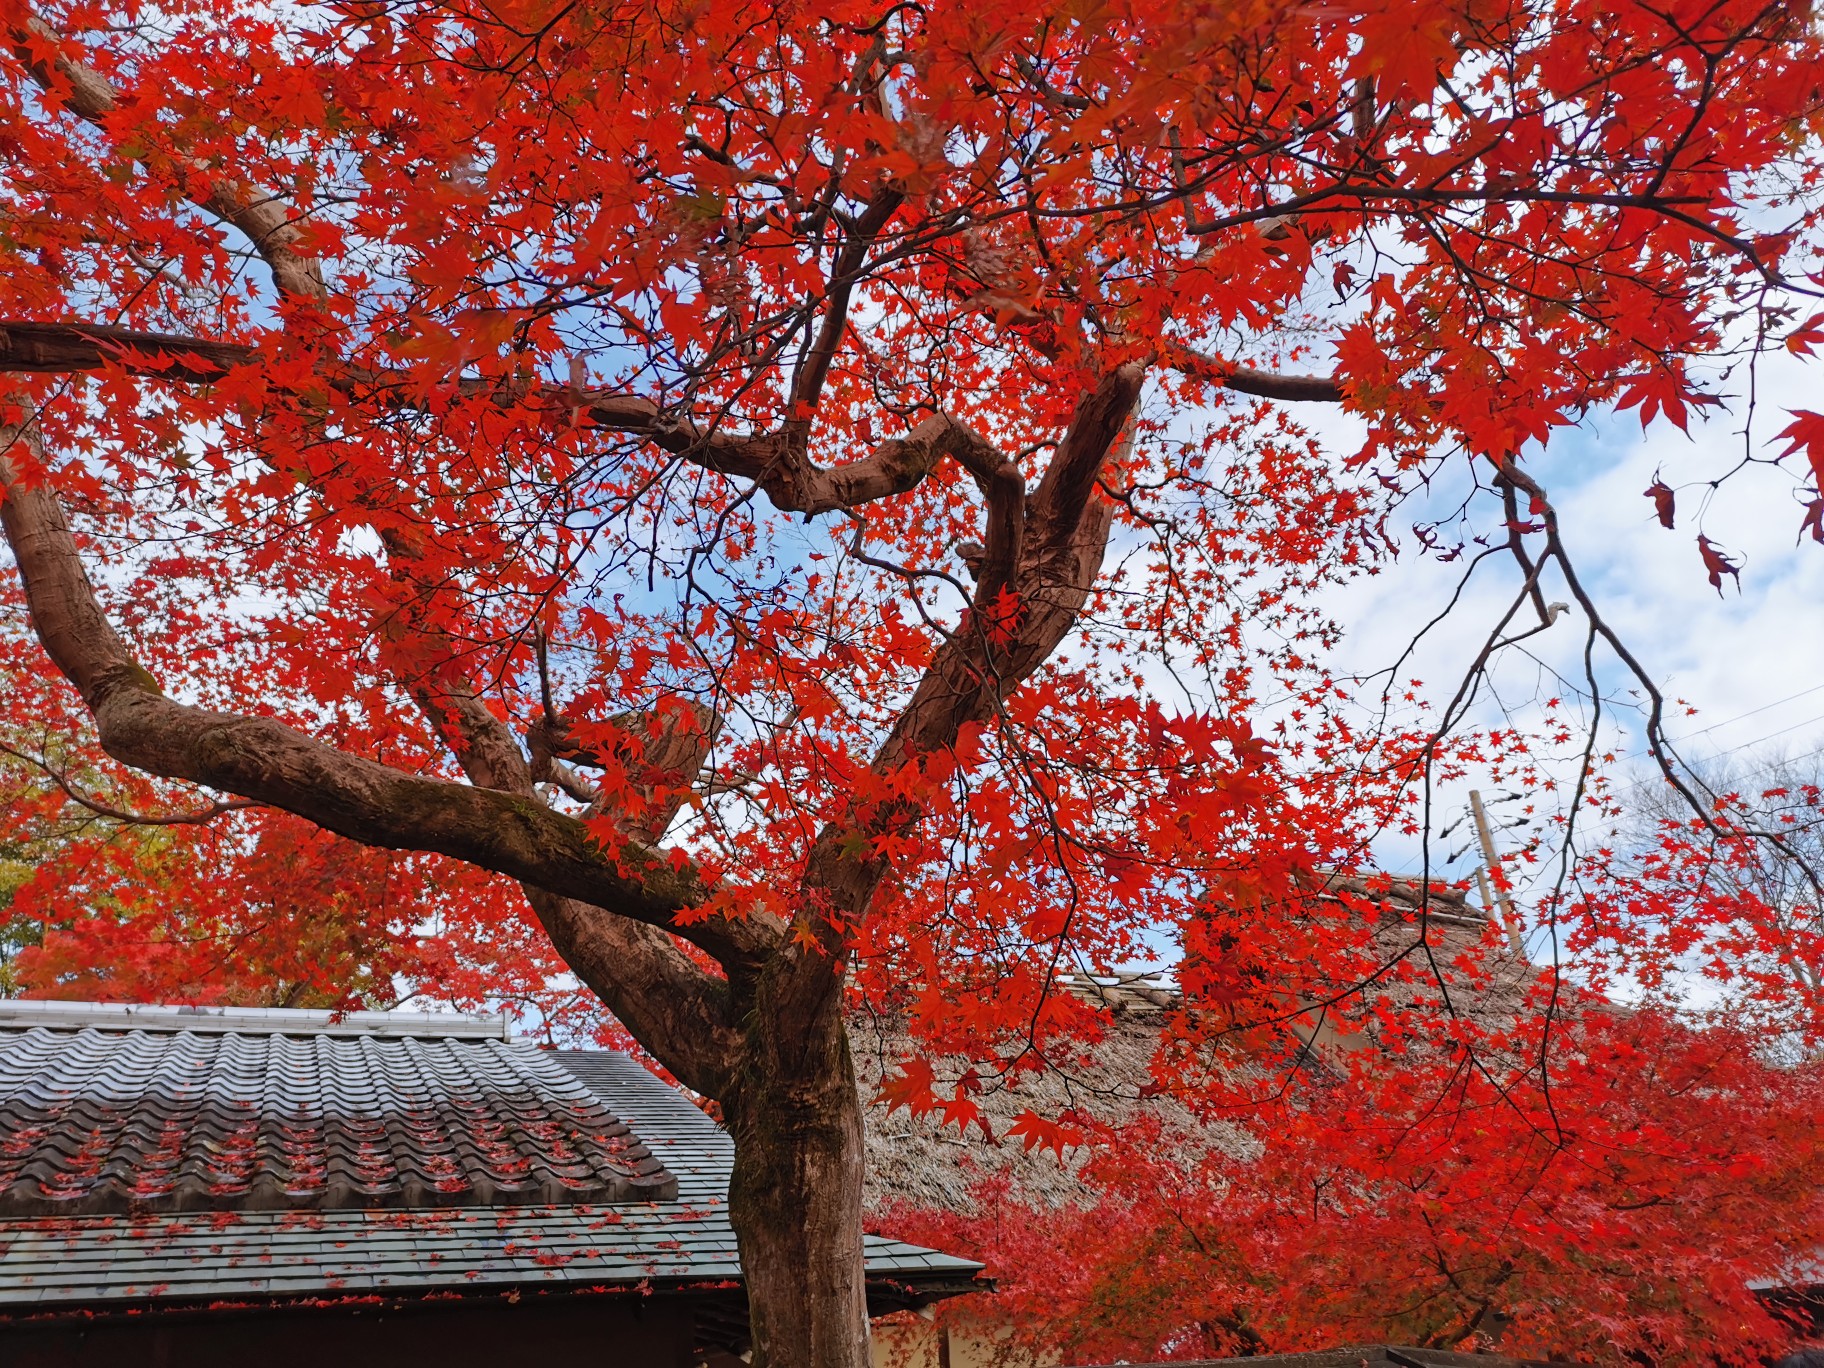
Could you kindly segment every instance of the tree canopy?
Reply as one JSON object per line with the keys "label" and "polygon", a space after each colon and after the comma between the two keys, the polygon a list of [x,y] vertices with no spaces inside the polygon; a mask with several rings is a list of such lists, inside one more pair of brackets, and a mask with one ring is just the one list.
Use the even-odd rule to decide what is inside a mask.
{"label": "tree canopy", "polygon": [[[1318,589],[1374,568],[1397,500],[1449,461],[1470,466],[1504,531],[1474,554],[1513,566],[1516,596],[1470,674],[1566,591],[1592,643],[1640,669],[1577,575],[1528,453],[1604,408],[1667,425],[1751,388],[1755,355],[1818,346],[1820,31],[1809,5],[1729,0],[1604,3],[780,4],[526,0],[271,5],[6,2],[0,74],[1,511],[10,548],[6,705],[57,797],[168,831],[172,876],[133,883],[132,916],[94,911],[43,946],[47,992],[85,984],[128,944],[163,946],[116,990],[246,994],[297,981],[318,1001],[399,991],[552,1000],[561,962],[668,1071],[718,1104],[738,1146],[734,1189],[759,1363],[856,1367],[863,1352],[859,1111],[841,1016],[858,998],[906,1011],[928,1044],[978,1061],[955,1079],[909,1067],[894,1096],[971,1125],[981,1088],[1063,1062],[1096,1013],[1055,986],[1062,968],[1108,966],[1165,946],[1184,962],[1185,1009],[1150,1086],[1230,1101],[1237,1068],[1322,988],[1340,1018],[1392,1024],[1447,1112],[1464,1069],[1548,1156],[1571,1153],[1554,1070],[1606,1087],[1551,973],[1522,1021],[1484,1030],[1436,998],[1395,1010],[1359,985],[1441,977],[1423,950],[1388,962],[1359,901],[1323,914],[1326,871],[1366,866],[1377,833],[1409,827],[1430,781],[1471,766],[1544,784],[1520,730],[1475,730],[1459,697],[1433,715],[1330,676]],[[1797,410],[1750,434],[1801,495],[1801,530],[1824,536],[1824,416]],[[214,980],[184,940],[197,926],[281,943]],[[1360,449],[1329,450],[1299,423],[1300,405],[1343,406],[1367,426]],[[1642,1126],[1615,1142],[1672,1185],[1695,1159]],[[1551,911],[1609,935],[1611,901],[1559,899]],[[1031,1113],[1014,1139],[1064,1147],[1076,1123]],[[1728,551],[1700,537],[1693,573],[1732,574]],[[1581,767],[1565,810],[1600,798]]]}

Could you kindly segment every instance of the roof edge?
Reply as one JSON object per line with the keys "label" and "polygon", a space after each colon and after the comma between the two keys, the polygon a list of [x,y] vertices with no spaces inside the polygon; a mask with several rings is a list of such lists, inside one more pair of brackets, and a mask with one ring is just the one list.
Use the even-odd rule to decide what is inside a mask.
{"label": "roof edge", "polygon": [[[256,1317],[284,1311],[326,1311],[373,1308],[394,1312],[438,1309],[452,1305],[514,1304],[622,1297],[644,1300],[654,1297],[728,1298],[745,1308],[745,1286],[742,1277],[664,1274],[632,1276],[575,1283],[535,1280],[517,1283],[419,1288],[362,1288],[326,1289],[319,1293],[206,1293],[149,1300],[116,1299],[0,1305],[0,1330],[181,1320]],[[921,1307],[958,1296],[996,1290],[992,1280],[955,1270],[940,1272],[901,1272],[864,1278],[870,1317]]]}
{"label": "roof edge", "polygon": [[353,1011],[345,1012],[284,1008],[256,1008],[38,1000],[0,1000],[0,1029],[85,1028],[207,1034],[260,1034],[493,1039],[512,1039],[508,1018],[437,1013]]}

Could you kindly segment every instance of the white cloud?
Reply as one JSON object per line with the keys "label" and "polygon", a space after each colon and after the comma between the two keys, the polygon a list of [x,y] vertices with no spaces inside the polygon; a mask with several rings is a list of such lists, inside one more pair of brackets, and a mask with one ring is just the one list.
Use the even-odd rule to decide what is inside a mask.
{"label": "white cloud", "polygon": [[[1744,453],[1766,460],[1789,408],[1824,405],[1819,366],[1782,355],[1763,360],[1751,442],[1743,441],[1744,405],[1693,421],[1689,438],[1661,419],[1643,433],[1635,413],[1601,415],[1529,455],[1526,466],[1549,489],[1579,575],[1604,616],[1664,692],[1697,708],[1696,716],[1673,713],[1666,729],[1695,759],[1772,740],[1800,752],[1824,746],[1824,546],[1798,539],[1802,462],[1742,465]],[[1425,499],[1402,510],[1403,555],[1380,575],[1330,592],[1324,604],[1349,632],[1335,659],[1339,668],[1366,674],[1389,667],[1455,590],[1467,559],[1446,565],[1423,553],[1408,531],[1411,522],[1444,516],[1461,502],[1468,487],[1468,469],[1460,463]],[[1430,633],[1401,671],[1401,681],[1421,679],[1423,696],[1438,705],[1449,697],[1521,582],[1516,565],[1503,554],[1482,564],[1450,617]],[[1525,644],[1538,660],[1510,649],[1493,672],[1499,698],[1484,698],[1472,720],[1494,724],[1506,706],[1520,725],[1539,719],[1542,699],[1575,694],[1552,673],[1581,682],[1584,630],[1575,614]],[[1607,719],[1625,724],[1624,751],[1640,748],[1640,718],[1613,706],[1628,704],[1626,671],[1605,650],[1597,661]],[[1708,584],[1696,542],[1700,530],[1741,563],[1741,589],[1725,576],[1722,596]],[[1657,472],[1678,491],[1677,530],[1662,529],[1644,492]],[[1360,445],[1359,428],[1342,414],[1313,422],[1339,460]],[[1390,838],[1376,854],[1387,867],[1417,866],[1418,844]],[[1499,536],[1499,507],[1487,494],[1471,510],[1471,532]],[[1453,789],[1440,796],[1434,828],[1460,816],[1465,794]],[[1571,598],[1560,581],[1544,586],[1547,601]],[[1433,854],[1434,863],[1463,843],[1459,835]],[[1450,867],[1467,875],[1474,855]]]}

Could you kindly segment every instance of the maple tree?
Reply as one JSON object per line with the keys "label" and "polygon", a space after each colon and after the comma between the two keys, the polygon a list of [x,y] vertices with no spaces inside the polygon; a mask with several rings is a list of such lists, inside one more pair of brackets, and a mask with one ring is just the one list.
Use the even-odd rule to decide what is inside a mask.
{"label": "maple tree", "polygon": [[[1279,912],[1318,867],[1355,863],[1442,743],[1358,726],[1317,660],[1332,631],[1305,594],[1382,555],[1389,495],[1465,454],[1504,503],[1526,611],[1547,558],[1572,573],[1522,449],[1603,405],[1678,424],[1714,394],[1716,358],[1816,340],[1819,32],[1808,6],[1728,0],[1592,3],[815,5],[349,2],[319,6],[6,2],[0,109],[0,363],[14,387],[0,416],[0,508],[36,650],[9,651],[10,708],[44,710],[110,787],[84,795],[130,817],[163,819],[195,869],[210,829],[233,882],[311,852],[289,905],[396,867],[471,928],[460,956],[537,965],[497,901],[515,883],[556,955],[668,1071],[719,1105],[737,1146],[730,1202],[746,1270],[757,1363],[853,1367],[865,1360],[860,1111],[842,1020],[851,993],[905,1002],[922,1036],[1017,1074],[1094,1018],[1052,986],[1060,963],[1113,963],[1165,928],[1203,968],[1192,996],[1272,1014],[1283,960],[1358,979],[1371,949],[1358,935]],[[1296,403],[1343,404],[1367,421],[1367,444],[1346,460],[1326,453],[1288,414]],[[379,922],[310,990],[331,994],[396,971]],[[901,1099],[972,1121],[971,1088],[908,1072]],[[1268,688],[1297,701],[1278,731],[1256,735],[1249,717]],[[1816,464],[1815,420],[1799,412],[1781,438]],[[67,942],[78,979],[115,933]],[[403,858],[320,847],[303,823]],[[1024,1117],[1022,1135],[1061,1144],[1057,1118]]]}
{"label": "maple tree", "polygon": [[470,866],[428,865],[423,856],[357,846],[287,814],[230,801],[161,807],[158,794],[110,780],[69,713],[38,688],[49,682],[36,644],[16,638],[3,644],[19,654],[5,673],[14,690],[9,732],[0,742],[6,826],[0,845],[0,912],[6,917],[6,989],[81,999],[384,1010],[421,995],[468,1008],[526,1007],[549,1026],[577,1015],[572,995],[551,983],[562,966],[539,933],[516,916],[509,890]]}
{"label": "maple tree", "polygon": [[[1137,1362],[1295,1351],[1342,1344],[1384,1342],[1572,1361],[1672,1364],[1767,1363],[1808,1330],[1804,1306],[1763,1295],[1788,1270],[1808,1267],[1824,1225],[1816,1117],[1823,1081],[1815,1060],[1796,1068],[1763,1059],[1759,1032],[1690,1022],[1663,1011],[1567,1014],[1558,1026],[1551,1090],[1512,1089],[1514,1054],[1540,1048],[1534,1026],[1480,1037],[1475,1054],[1431,1049],[1426,1059],[1332,1058],[1301,1071],[1292,1086],[1254,1069],[1255,1096],[1186,1129],[1142,1113],[1089,1152],[1080,1199],[1058,1208],[1022,1192],[1005,1171],[979,1175],[966,1210],[934,1210],[903,1202],[876,1214],[883,1229],[983,1259],[998,1284],[990,1307],[974,1297],[940,1307],[939,1316],[966,1334],[986,1325],[1004,1362]],[[1483,1068],[1508,1051],[1509,1068]]]}
{"label": "maple tree", "polygon": [[[1710,802],[1696,813],[1674,792],[1593,777],[1598,838],[1531,921],[1578,965],[1577,983],[1521,959],[1499,925],[1441,936],[1392,905],[1355,907],[1382,945],[1352,964],[1328,936],[1320,952],[1288,943],[1297,913],[1259,937],[1283,971],[1244,990],[1199,996],[1248,1042],[1201,1088],[1192,1113],[1133,1110],[1119,1120],[1079,1117],[1087,1151],[1078,1198],[1059,1207],[1023,1190],[1009,1169],[979,1169],[968,1205],[936,1210],[902,1199],[874,1215],[884,1229],[982,1257],[999,1283],[993,1305],[947,1304],[938,1315],[978,1337],[985,1316],[1000,1362],[1105,1362],[1277,1352],[1368,1341],[1489,1349],[1536,1358],[1669,1364],[1769,1362],[1815,1324],[1802,1295],[1824,1227],[1816,1116],[1823,1102],[1817,985],[1824,955],[1815,927],[1820,799],[1814,755],[1696,765],[1687,778]],[[1307,987],[1277,1015],[1303,1030],[1260,1033],[1271,1005],[1316,964],[1349,983],[1337,1032],[1320,1044]],[[1176,1020],[1157,1025],[1168,1066],[1188,1042]]]}
{"label": "maple tree", "polygon": [[1814,1013],[1823,982],[1819,916],[1824,879],[1824,771],[1818,753],[1763,749],[1733,752],[1689,767],[1690,783],[1705,804],[1695,813],[1670,789],[1635,786],[1616,792],[1619,819],[1603,830],[1597,858],[1613,855],[1625,859],[1623,878],[1606,868],[1578,893],[1573,948],[1586,968],[1610,977],[1625,977],[1668,1003],[1678,996],[1680,979],[1694,975],[1728,987],[1737,1015],[1754,1019],[1801,1057],[1817,1049]]}

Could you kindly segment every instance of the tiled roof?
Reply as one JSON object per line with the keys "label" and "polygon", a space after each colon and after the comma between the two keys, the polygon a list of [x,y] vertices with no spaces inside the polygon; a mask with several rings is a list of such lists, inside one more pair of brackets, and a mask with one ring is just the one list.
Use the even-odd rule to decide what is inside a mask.
{"label": "tiled roof", "polygon": [[137,1022],[127,1030],[98,1026],[0,1030],[0,1215],[39,1216],[161,1211],[323,1209],[632,1201],[673,1195],[676,1183],[623,1123],[549,1056],[525,1044],[484,1039],[197,1032],[162,1022],[152,1030]]}
{"label": "tiled roof", "polygon": [[[1315,890],[1321,902],[1340,903],[1342,895],[1376,906],[1384,918],[1395,922],[1422,915],[1426,921],[1481,932],[1489,926],[1487,915],[1469,903],[1463,891],[1438,879],[1426,881],[1416,876],[1379,874],[1351,875],[1336,871],[1322,871],[1324,882]],[[1057,977],[1060,987],[1080,998],[1114,1013],[1145,1013],[1178,1007],[1181,993],[1172,969],[1134,969],[1100,973],[1063,972]]]}
{"label": "tiled roof", "polygon": [[[733,1256],[733,1234],[724,1205],[733,1161],[733,1144],[727,1134],[696,1106],[680,1104],[681,1096],[632,1058],[614,1051],[559,1051],[555,1057],[617,1110],[677,1178],[680,1200],[697,1210],[703,1238],[716,1230],[724,1232],[730,1260]],[[866,1267],[871,1282],[937,1286],[959,1291],[983,1271],[981,1264],[889,1238],[866,1236]]]}
{"label": "tiled roof", "polygon": [[[110,1033],[86,1017],[55,1030],[39,1022],[18,1030],[14,1004],[0,1003],[0,1062],[26,1049],[58,1078],[77,1068],[85,1037],[110,1036],[100,1053],[145,1060],[177,1047],[190,1051],[220,1049],[251,1050],[266,1072],[251,1075],[239,1065],[225,1071],[258,1115],[270,1115],[267,1098],[298,1097],[297,1085],[256,1092],[247,1079],[313,1069],[330,1097],[360,1096],[389,1139],[413,1134],[396,1120],[409,1101],[393,1094],[399,1079],[432,1088],[502,1070],[542,1098],[617,1117],[663,1182],[618,1205],[589,1202],[414,1210],[406,1199],[427,1194],[401,1185],[395,1210],[351,1210],[300,1200],[284,1210],[231,1209],[152,1214],[142,1206],[127,1214],[30,1219],[0,1212],[0,1316],[203,1305],[224,1301],[505,1293],[517,1288],[555,1292],[618,1286],[728,1288],[741,1274],[724,1200],[733,1153],[729,1138],[697,1107],[630,1058],[613,1052],[550,1052],[500,1040],[494,1023],[467,1036],[450,1028],[463,1019],[438,1018],[435,1037],[422,1022],[367,1021],[356,1035],[338,1035],[331,1021],[307,1037],[288,1015],[213,1031],[173,1030],[169,1012]],[[870,1236],[866,1248],[868,1279],[885,1307],[966,1289],[980,1265],[902,1242]],[[116,1082],[108,1099],[121,1136],[145,1132],[132,1090]],[[374,1058],[419,1061],[437,1055],[439,1069],[404,1073],[374,1068]],[[138,1079],[146,1105],[172,1091],[152,1086],[157,1071],[139,1067],[125,1077]],[[17,1093],[12,1068],[1,1062],[0,1098]],[[46,1058],[45,1037],[54,1036],[69,1062]],[[43,1156],[42,1143],[27,1143],[26,1154]],[[361,1088],[350,1083],[361,1067],[368,1070]],[[206,1140],[198,1140],[197,1153],[215,1157]]]}
{"label": "tiled roof", "polygon": [[733,1163],[733,1143],[725,1131],[705,1113],[631,1057],[615,1051],[556,1051],[550,1055],[633,1127],[660,1162],[676,1177],[678,1199],[691,1204],[719,1204],[726,1194]]}
{"label": "tiled roof", "polygon": [[[613,1207],[520,1207],[495,1210],[233,1213],[140,1219],[92,1217],[57,1220],[0,1222],[0,1316],[141,1304],[173,1308],[218,1302],[441,1294],[498,1294],[513,1288],[561,1291],[641,1283],[654,1290],[734,1284],[741,1275],[732,1229],[722,1211],[664,1203]],[[981,1266],[914,1245],[870,1236],[865,1250],[870,1281],[963,1289]]]}
{"label": "tiled roof", "polygon": [[158,1030],[186,1030],[203,1034],[244,1033],[280,1033],[290,1036],[371,1036],[392,1038],[414,1036],[444,1039],[511,1039],[507,1018],[395,1011],[334,1012],[325,1010],[170,1005],[42,1000],[0,1000],[0,1029],[27,1029],[34,1025],[71,1028],[90,1026]]}
{"label": "tiled roof", "polygon": [[1177,1006],[1179,999],[1177,984],[1165,971],[1133,970],[1098,974],[1063,971],[1058,977],[1060,986],[1083,1000],[1116,1013],[1131,1012],[1152,1012]]}

